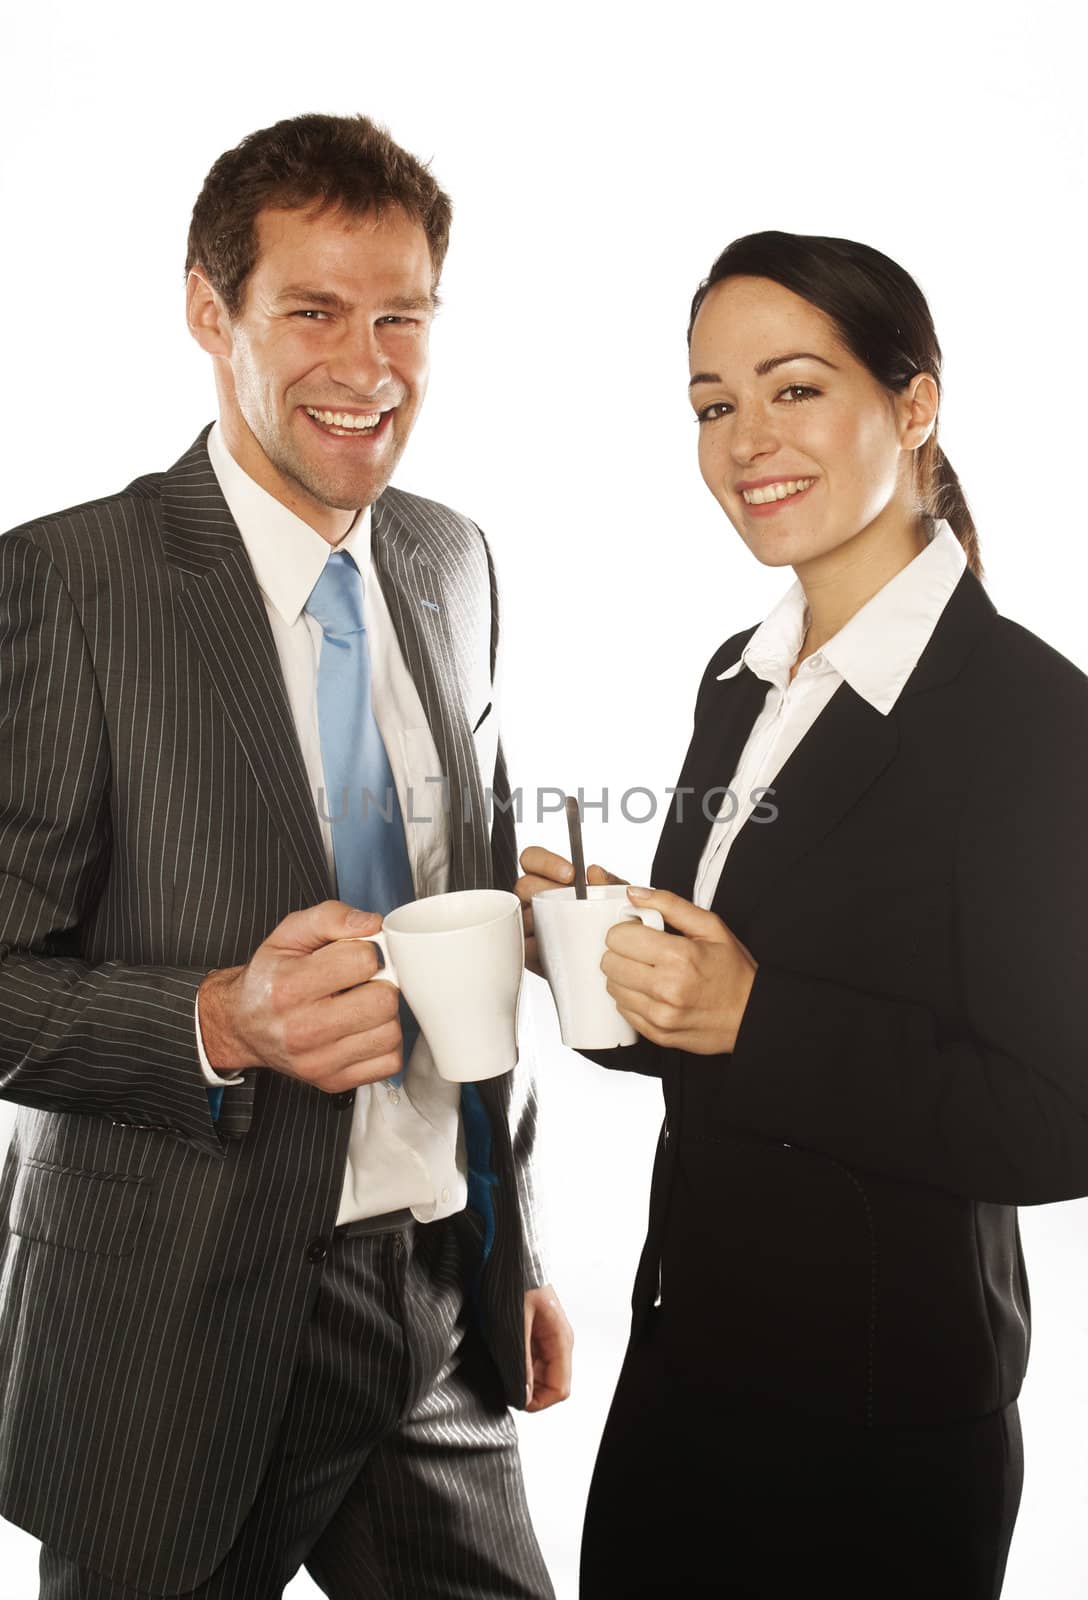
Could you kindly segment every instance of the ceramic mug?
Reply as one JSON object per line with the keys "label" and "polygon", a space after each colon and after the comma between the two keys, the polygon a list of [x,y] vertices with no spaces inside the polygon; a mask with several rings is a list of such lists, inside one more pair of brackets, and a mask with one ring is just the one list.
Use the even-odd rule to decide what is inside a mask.
{"label": "ceramic mug", "polygon": [[574,1048],[611,1048],[635,1043],[639,1036],[633,1027],[622,1017],[607,990],[607,978],[600,968],[608,929],[621,920],[636,920],[661,931],[665,922],[656,910],[636,907],[628,898],[625,885],[588,886],[586,900],[577,900],[573,886],[542,891],[532,896],[533,924],[540,962],[556,1003],[563,1043]]}
{"label": "ceramic mug", "polygon": [[372,976],[400,988],[423,1033],[440,1077],[453,1082],[475,1082],[509,1072],[518,1061],[517,1018],[524,964],[524,940],[521,904],[515,894],[499,890],[466,890],[426,897],[400,906],[384,917],[380,933],[353,937],[379,946],[386,965]]}

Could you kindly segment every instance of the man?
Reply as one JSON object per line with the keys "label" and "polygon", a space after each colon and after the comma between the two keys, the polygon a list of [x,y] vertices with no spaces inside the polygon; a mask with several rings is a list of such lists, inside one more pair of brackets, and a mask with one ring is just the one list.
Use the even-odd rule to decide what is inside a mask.
{"label": "man", "polygon": [[517,868],[492,704],[497,628],[494,580],[480,530],[447,508],[386,488],[424,397],[429,326],[448,235],[450,203],[423,167],[366,118],[304,116],[253,134],[214,164],[193,212],[188,259],[188,325],[214,366],[220,417],[168,472],[140,478],[119,495],[23,526],[0,540],[0,1085],[21,1107],[0,1195],[9,1226],[0,1297],[0,1512],[42,1538],[42,1596],[86,1600],[185,1593],[206,1600],[266,1600],[304,1563],[330,1597],[550,1596],[526,1509],[509,1404],[539,1409],[567,1396],[571,1335],[533,1244],[528,1164],[536,1112],[531,1088],[509,1075],[460,1090],[440,1079],[408,1014],[403,1049],[395,989],[372,978],[377,914],[414,895],[513,882]]}

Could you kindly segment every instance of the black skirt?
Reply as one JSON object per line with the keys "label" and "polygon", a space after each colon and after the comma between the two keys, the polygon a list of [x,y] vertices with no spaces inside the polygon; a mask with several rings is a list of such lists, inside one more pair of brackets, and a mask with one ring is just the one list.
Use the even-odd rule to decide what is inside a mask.
{"label": "black skirt", "polygon": [[1023,1462],[1016,1404],[977,1419],[945,1424],[873,1426],[775,1411],[738,1409],[734,1397],[714,1387],[713,1372],[684,1372],[675,1357],[682,1330],[668,1330],[658,1309],[628,1351],[599,1451],[587,1509],[582,1552],[581,1600],[622,1600],[626,1596],[706,1594],[748,1600],[796,1600],[823,1593],[847,1600],[994,1600],[1000,1593],[1021,1491]]}

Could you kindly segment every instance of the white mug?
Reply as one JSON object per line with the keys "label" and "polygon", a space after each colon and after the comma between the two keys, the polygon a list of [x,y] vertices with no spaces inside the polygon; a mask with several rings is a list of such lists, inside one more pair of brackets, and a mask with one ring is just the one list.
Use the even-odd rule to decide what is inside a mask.
{"label": "white mug", "polygon": [[517,1018],[524,965],[524,940],[521,904],[515,894],[500,890],[467,890],[425,897],[397,908],[384,917],[380,933],[353,937],[379,946],[386,965],[372,976],[400,988],[419,1024],[441,1078],[454,1082],[475,1082],[509,1072],[518,1062]]}
{"label": "white mug", "polygon": [[621,920],[638,920],[647,926],[663,930],[664,920],[656,910],[637,907],[628,899],[625,885],[588,886],[586,900],[577,900],[573,886],[543,891],[532,896],[533,924],[540,962],[556,1003],[563,1043],[574,1048],[611,1048],[635,1043],[639,1036],[633,1027],[622,1017],[607,990],[607,978],[600,968],[608,929]]}

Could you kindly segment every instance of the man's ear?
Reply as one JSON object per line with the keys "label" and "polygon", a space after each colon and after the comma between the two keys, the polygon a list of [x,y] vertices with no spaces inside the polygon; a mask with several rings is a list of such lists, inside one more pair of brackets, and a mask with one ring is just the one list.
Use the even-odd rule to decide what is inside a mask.
{"label": "man's ear", "polygon": [[213,356],[229,358],[232,352],[232,341],[229,316],[221,299],[211,285],[200,266],[195,266],[188,274],[186,289],[186,312],[189,331],[204,351]]}

